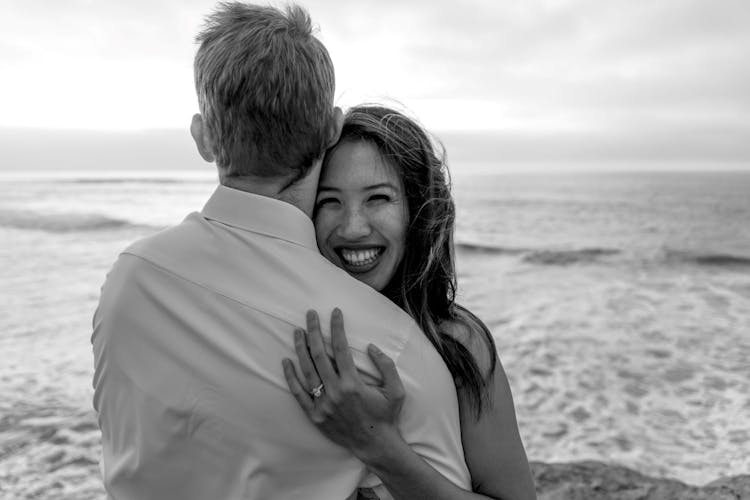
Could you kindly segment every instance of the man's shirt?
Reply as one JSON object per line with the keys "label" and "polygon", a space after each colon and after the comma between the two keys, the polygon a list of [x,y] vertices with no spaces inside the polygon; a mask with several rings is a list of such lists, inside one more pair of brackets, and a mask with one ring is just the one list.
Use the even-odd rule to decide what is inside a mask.
{"label": "man's shirt", "polygon": [[300,210],[288,203],[219,186],[200,213],[192,213],[180,224],[134,244],[121,254],[105,281],[94,321],[92,340],[95,360],[94,403],[102,433],[104,483],[110,498],[119,500],[344,499],[361,484],[374,485],[364,466],[345,449],[329,441],[313,426],[288,390],[281,363],[285,356],[296,360],[293,344],[294,327],[304,327],[307,309],[317,309],[326,337],[332,308],[341,307],[354,360],[365,377],[380,378],[365,349],[371,342],[395,360],[407,394],[398,424],[403,437],[420,456],[455,484],[470,490],[470,479],[463,455],[455,385],[443,361],[413,320],[389,300],[324,259],[318,252],[312,221]]}

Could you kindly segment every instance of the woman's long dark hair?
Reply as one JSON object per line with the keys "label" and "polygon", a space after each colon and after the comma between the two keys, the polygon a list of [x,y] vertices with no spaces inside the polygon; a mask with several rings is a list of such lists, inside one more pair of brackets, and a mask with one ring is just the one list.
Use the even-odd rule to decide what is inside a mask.
{"label": "woman's long dark hair", "polygon": [[[417,122],[397,111],[376,105],[362,105],[350,109],[346,114],[340,141],[363,140],[375,145],[384,159],[396,168],[403,180],[408,207],[409,218],[404,256],[393,278],[382,292],[414,318],[443,359],[454,379],[456,386],[465,390],[477,418],[490,397],[489,389],[497,361],[493,337],[483,322],[469,311],[455,302],[456,280],[453,238],[455,219],[455,208],[451,193],[450,180],[442,151],[438,153],[426,132]],[[441,329],[448,322],[465,327],[470,336],[479,336],[489,350],[490,372],[484,375],[475,358],[463,343]]]}

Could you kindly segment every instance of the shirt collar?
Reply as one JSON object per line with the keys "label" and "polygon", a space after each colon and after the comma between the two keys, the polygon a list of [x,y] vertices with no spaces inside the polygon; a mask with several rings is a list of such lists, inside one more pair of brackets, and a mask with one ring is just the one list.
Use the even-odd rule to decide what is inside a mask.
{"label": "shirt collar", "polygon": [[272,198],[238,190],[219,185],[216,189],[203,208],[202,213],[206,218],[240,229],[257,233],[291,242],[317,251],[317,246],[314,227],[310,218],[298,208],[289,203]]}

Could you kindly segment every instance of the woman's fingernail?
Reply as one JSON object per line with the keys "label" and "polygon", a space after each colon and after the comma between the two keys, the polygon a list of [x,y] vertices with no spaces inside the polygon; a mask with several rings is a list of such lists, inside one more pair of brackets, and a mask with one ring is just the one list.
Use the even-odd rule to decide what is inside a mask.
{"label": "woman's fingernail", "polygon": [[368,347],[374,354],[380,354],[381,352],[381,351],[378,347],[373,344],[369,344]]}
{"label": "woman's fingernail", "polygon": [[302,336],[302,330],[298,329],[295,329],[294,332],[295,340],[301,340]]}

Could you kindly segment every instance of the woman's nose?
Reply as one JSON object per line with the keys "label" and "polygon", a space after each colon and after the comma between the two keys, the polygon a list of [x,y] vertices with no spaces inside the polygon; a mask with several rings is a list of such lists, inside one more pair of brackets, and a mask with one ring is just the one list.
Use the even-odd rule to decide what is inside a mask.
{"label": "woman's nose", "polygon": [[348,240],[355,240],[367,237],[371,232],[371,227],[367,216],[358,209],[356,210],[349,210],[344,214],[344,218],[339,227],[339,236]]}

